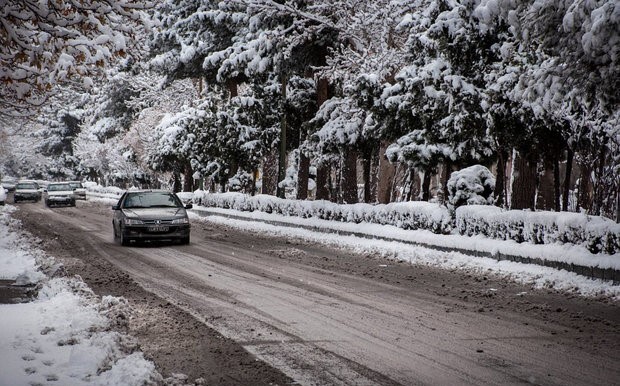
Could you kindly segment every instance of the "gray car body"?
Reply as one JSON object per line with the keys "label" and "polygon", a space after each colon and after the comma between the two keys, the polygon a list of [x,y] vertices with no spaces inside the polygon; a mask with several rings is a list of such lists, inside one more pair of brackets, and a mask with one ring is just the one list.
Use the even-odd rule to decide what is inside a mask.
{"label": "gray car body", "polygon": [[[186,209],[190,209],[193,205],[189,204],[184,206],[179,198],[172,193],[160,190],[143,190],[141,191],[129,191],[124,193],[119,200],[117,204],[112,207],[114,211],[113,222],[113,230],[115,238],[120,239],[121,245],[128,245],[131,241],[160,240],[177,240],[184,244],[188,244],[190,239],[190,227],[189,220]],[[127,202],[129,196],[137,194],[151,194],[173,195],[175,202],[175,207],[128,207]],[[184,223],[174,223],[176,222],[182,221]]]}

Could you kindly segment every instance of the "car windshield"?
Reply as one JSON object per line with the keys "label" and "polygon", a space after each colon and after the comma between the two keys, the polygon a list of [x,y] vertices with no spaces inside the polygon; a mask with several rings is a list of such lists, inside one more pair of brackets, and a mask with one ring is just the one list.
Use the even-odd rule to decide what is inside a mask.
{"label": "car windshield", "polygon": [[36,184],[32,183],[19,183],[16,185],[16,189],[22,190],[29,189],[34,189],[34,190],[38,189],[38,186]]}
{"label": "car windshield", "polygon": [[141,192],[139,193],[128,193],[123,205],[123,208],[141,208],[164,207],[180,207],[183,205],[176,196],[170,193],[164,192]]}
{"label": "car windshield", "polygon": [[72,189],[70,185],[68,184],[50,184],[47,189],[49,191],[71,191]]}

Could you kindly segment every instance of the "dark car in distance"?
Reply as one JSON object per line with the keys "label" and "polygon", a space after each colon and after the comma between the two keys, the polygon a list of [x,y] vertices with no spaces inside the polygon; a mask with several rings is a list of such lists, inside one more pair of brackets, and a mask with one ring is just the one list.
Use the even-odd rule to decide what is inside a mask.
{"label": "dark car in distance", "polygon": [[121,245],[129,245],[130,241],[162,240],[179,241],[183,244],[188,244],[190,240],[190,224],[186,209],[192,209],[192,204],[184,205],[176,194],[163,190],[140,190],[136,191],[128,191],[123,194],[116,205],[112,207],[114,211],[113,222],[114,237],[120,241]]}

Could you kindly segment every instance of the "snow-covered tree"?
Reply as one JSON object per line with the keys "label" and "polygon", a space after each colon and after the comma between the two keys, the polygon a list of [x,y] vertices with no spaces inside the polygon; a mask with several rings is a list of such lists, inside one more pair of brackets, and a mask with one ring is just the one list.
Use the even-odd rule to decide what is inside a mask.
{"label": "snow-covered tree", "polygon": [[0,118],[5,119],[9,116],[24,114],[23,108],[41,105],[58,82],[75,82],[88,87],[93,83],[91,77],[118,57],[124,57],[133,47],[132,38],[141,29],[144,10],[150,7],[150,2],[146,0],[95,0],[84,2],[62,0],[54,1],[8,0],[3,2],[0,14],[0,23],[2,32],[0,36],[0,61],[2,68],[0,75],[1,91]]}

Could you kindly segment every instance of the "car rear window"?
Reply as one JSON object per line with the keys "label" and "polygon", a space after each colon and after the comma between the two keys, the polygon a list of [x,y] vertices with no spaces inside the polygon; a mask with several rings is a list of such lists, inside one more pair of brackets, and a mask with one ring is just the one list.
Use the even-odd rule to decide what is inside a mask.
{"label": "car rear window", "polygon": [[33,183],[19,183],[16,185],[16,189],[38,189],[37,185]]}
{"label": "car rear window", "polygon": [[49,191],[71,191],[72,189],[70,185],[68,184],[50,184],[47,189]]}
{"label": "car rear window", "polygon": [[123,208],[140,208],[163,207],[179,207],[183,205],[176,196],[170,193],[162,192],[139,192],[137,193],[128,193],[123,204]]}

